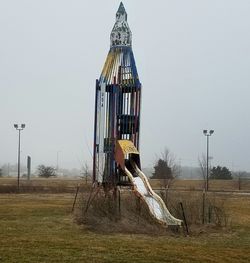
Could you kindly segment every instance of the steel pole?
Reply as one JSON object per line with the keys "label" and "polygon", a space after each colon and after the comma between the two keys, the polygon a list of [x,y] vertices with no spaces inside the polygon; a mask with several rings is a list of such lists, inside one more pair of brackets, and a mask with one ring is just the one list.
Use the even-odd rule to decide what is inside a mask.
{"label": "steel pole", "polygon": [[21,131],[19,128],[18,133],[19,131],[19,135],[18,150],[18,191],[19,193],[20,179],[20,137]]}
{"label": "steel pole", "polygon": [[207,179],[206,177],[207,180],[206,189],[208,192],[209,188],[209,135],[205,135],[207,136],[207,177],[206,175]]}

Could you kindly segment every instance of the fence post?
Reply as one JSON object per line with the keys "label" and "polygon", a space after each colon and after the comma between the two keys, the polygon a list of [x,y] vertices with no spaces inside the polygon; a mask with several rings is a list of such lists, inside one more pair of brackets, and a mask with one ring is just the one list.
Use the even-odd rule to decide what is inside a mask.
{"label": "fence post", "polygon": [[77,197],[79,189],[79,185],[77,185],[76,193],[75,196],[72,208],[72,213],[74,210],[74,209]]}
{"label": "fence post", "polygon": [[205,224],[205,189],[203,189],[202,198],[202,224]]}
{"label": "fence post", "polygon": [[182,211],[183,219],[185,226],[187,234],[188,236],[189,234],[189,232],[187,223],[185,214],[182,202],[180,202],[181,209]]}
{"label": "fence post", "polygon": [[211,205],[209,205],[208,210],[208,223],[211,223],[212,209]]}
{"label": "fence post", "polygon": [[118,189],[118,204],[119,218],[121,218],[121,193],[119,187]]}

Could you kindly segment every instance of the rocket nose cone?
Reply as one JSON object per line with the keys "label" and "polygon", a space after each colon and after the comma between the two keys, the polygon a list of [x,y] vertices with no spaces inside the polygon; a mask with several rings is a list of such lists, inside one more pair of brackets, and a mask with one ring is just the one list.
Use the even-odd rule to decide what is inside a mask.
{"label": "rocket nose cone", "polygon": [[122,2],[121,1],[117,12],[118,13],[122,14],[126,13],[126,11]]}
{"label": "rocket nose cone", "polygon": [[111,38],[111,47],[116,46],[131,46],[131,32],[129,28],[129,26],[127,22],[127,14],[122,2],[121,2],[118,10],[116,14],[116,21],[111,33],[110,40]]}

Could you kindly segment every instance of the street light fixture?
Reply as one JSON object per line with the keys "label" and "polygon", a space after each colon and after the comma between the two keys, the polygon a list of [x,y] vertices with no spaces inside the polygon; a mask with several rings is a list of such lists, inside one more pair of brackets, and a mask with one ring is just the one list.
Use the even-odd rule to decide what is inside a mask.
{"label": "street light fixture", "polygon": [[207,155],[206,170],[206,191],[208,191],[209,187],[208,182],[209,184],[209,138],[214,132],[214,130],[209,130],[211,131],[205,130],[203,130],[203,134],[207,137]]}
{"label": "street light fixture", "polygon": [[17,187],[19,193],[20,176],[20,141],[21,129],[22,131],[25,127],[25,124],[21,124],[20,127],[18,124],[14,124],[14,128],[17,130],[18,130],[19,137],[18,144],[18,178]]}

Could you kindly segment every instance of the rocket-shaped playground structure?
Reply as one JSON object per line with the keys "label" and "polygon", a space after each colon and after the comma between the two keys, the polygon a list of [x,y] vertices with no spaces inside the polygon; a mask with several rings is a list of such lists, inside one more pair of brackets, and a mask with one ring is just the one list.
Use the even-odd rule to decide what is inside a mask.
{"label": "rocket-shaped playground structure", "polygon": [[147,205],[151,213],[158,222],[167,225],[181,225],[181,220],[175,218],[170,214],[163,201],[152,189],[147,178],[141,170],[139,150],[140,130],[141,92],[142,87],[138,75],[132,48],[132,34],[127,21],[127,14],[123,4],[121,2],[119,8],[116,14],[116,21],[110,36],[110,49],[100,77],[96,82],[95,112],[94,125],[93,175],[93,182],[108,188],[116,187],[118,185],[131,185],[136,193]]}

